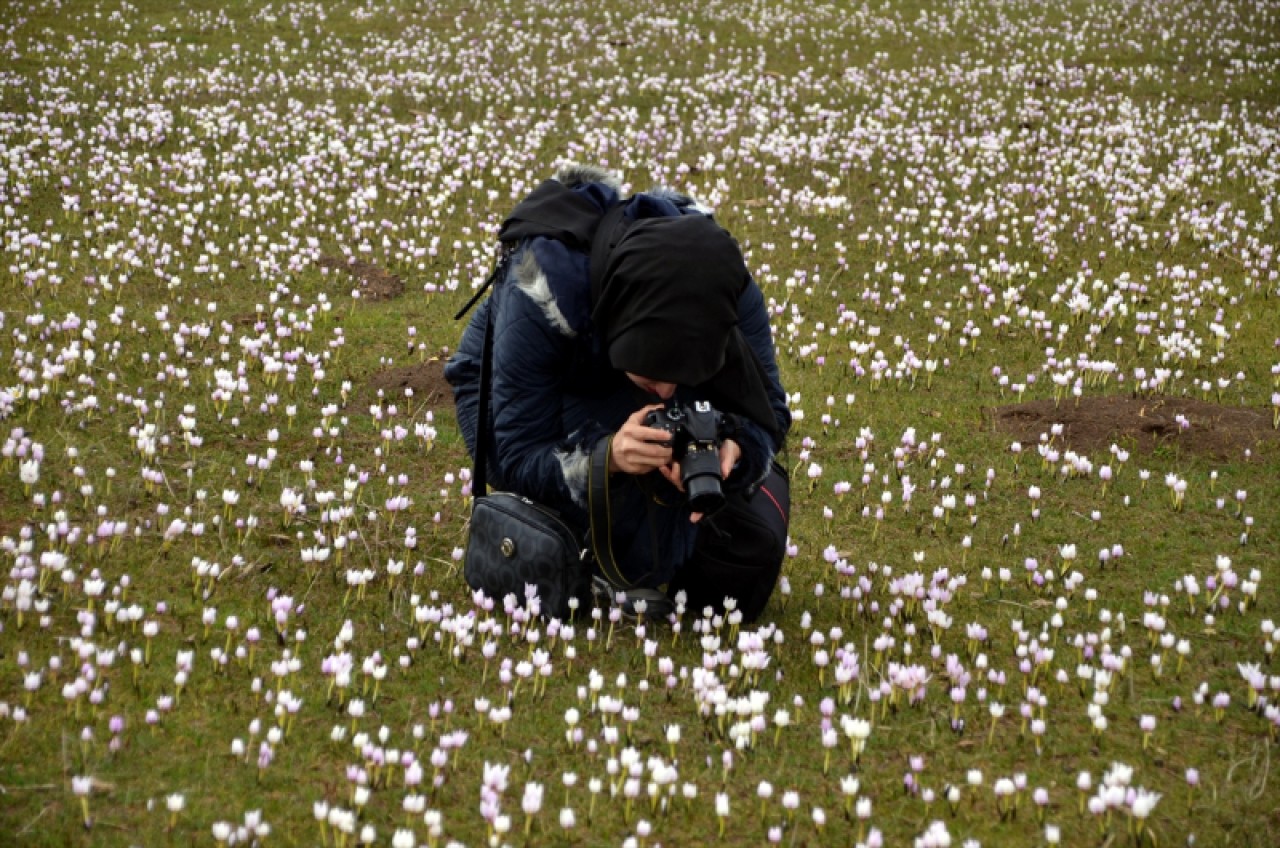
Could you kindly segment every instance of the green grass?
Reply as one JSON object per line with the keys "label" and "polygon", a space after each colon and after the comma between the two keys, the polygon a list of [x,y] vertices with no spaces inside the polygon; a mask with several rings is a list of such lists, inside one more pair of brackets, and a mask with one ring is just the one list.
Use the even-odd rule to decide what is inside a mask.
{"label": "green grass", "polygon": [[[485,844],[479,792],[486,762],[510,766],[510,844],[619,844],[650,821],[648,844],[700,844],[717,836],[716,793],[730,798],[725,844],[762,844],[776,825],[787,845],[853,844],[864,836],[839,783],[853,772],[886,844],[908,844],[937,818],[959,842],[1031,845],[1046,841],[1030,791],[1048,790],[1043,816],[1069,845],[1137,842],[1122,811],[1108,823],[1078,811],[1077,773],[1133,765],[1133,784],[1161,793],[1146,844],[1273,845],[1280,828],[1270,770],[1276,725],[1250,709],[1237,663],[1265,663],[1263,621],[1274,620],[1280,459],[1272,446],[1221,461],[1168,447],[1131,458],[1104,495],[1097,473],[1065,480],[1027,448],[1017,464],[986,410],[1014,399],[992,376],[997,366],[1032,399],[1053,397],[1052,376],[1081,355],[1113,361],[1127,382],[1087,385],[1085,396],[1136,391],[1135,368],[1180,370],[1164,391],[1201,397],[1200,383],[1242,373],[1222,401],[1270,412],[1275,389],[1275,11],[1243,3],[1139,7],[1121,3],[805,4],[456,4],[452,3],[222,4],[191,1],[10,6],[0,112],[4,203],[0,387],[40,387],[4,420],[5,434],[43,446],[38,482],[27,492],[14,457],[0,460],[0,528],[6,565],[0,616],[0,832],[17,845],[210,844],[213,825],[261,809],[275,844],[316,844],[315,801],[353,810],[353,768],[373,787],[360,816],[386,845],[401,826],[430,841],[421,813],[405,819],[403,773],[352,747],[353,726],[383,750],[412,751],[426,769],[425,807],[443,812],[445,841]],[[463,615],[473,607],[452,555],[464,543],[467,508],[456,478],[469,464],[448,407],[432,410],[438,435],[430,449],[412,434],[428,410],[405,398],[376,422],[362,388],[378,371],[444,354],[461,335],[451,316],[492,261],[491,231],[518,198],[566,159],[607,163],[637,190],[665,182],[714,202],[775,307],[779,360],[798,416],[785,459],[794,470],[794,557],[762,623],[778,640],[758,681],[722,666],[732,697],[766,694],[765,729],[725,767],[732,722],[700,715],[691,680],[709,659],[687,619],[677,640],[668,626],[573,638],[574,658],[541,627],[554,669],[544,692],[500,680],[500,664],[529,658],[528,634],[476,635],[471,645],[415,620],[414,606]],[[670,762],[666,726],[681,726],[672,797],[651,807],[648,768],[630,805],[585,688],[592,670],[638,715],[621,745]],[[951,627],[934,635],[919,603],[892,614],[895,589],[882,569],[958,579],[943,602]],[[302,550],[334,543],[314,497],[360,476],[341,563],[304,564]],[[315,263],[348,252],[402,277],[407,295],[387,303],[352,300],[353,280]],[[1026,691],[1014,627],[1055,652],[1032,682],[1048,700],[1041,752],[1017,715]],[[1102,650],[1132,653],[1108,692],[1106,733],[1094,735],[1076,666],[1100,667]],[[1216,557],[1226,555],[1242,581],[1258,570],[1256,605],[1203,618]],[[861,673],[847,703],[813,663],[813,633],[860,654]],[[822,699],[875,726],[856,768],[844,738],[828,753],[819,732]],[[932,676],[920,703],[872,706],[887,663],[921,663]],[[66,554],[68,584],[56,573],[19,624],[18,586],[43,555]],[[1157,677],[1144,618],[1150,600],[1190,653],[1179,672],[1172,647]],[[338,651],[356,663],[350,692],[367,710],[354,726],[321,666]],[[61,690],[104,650],[115,656],[93,674],[105,702],[69,706]],[[214,669],[230,615],[263,637],[253,653]],[[157,625],[149,665],[133,665],[143,625],[102,620],[111,598]],[[276,685],[303,703],[261,770],[257,754],[276,718]],[[1161,362],[1158,341],[1180,318],[1202,353]],[[945,661],[952,653],[972,676],[955,731]],[[454,730],[469,734],[432,789],[431,752]],[[269,597],[280,593],[305,606],[277,642]],[[895,470],[893,450],[908,427],[934,447]],[[528,781],[545,786],[543,809],[527,838],[520,799]],[[1016,813],[997,808],[995,782],[1025,774]],[[88,542],[103,518],[127,523],[127,537],[107,549]],[[245,376],[221,414],[212,397],[220,369]],[[565,744],[565,711],[573,706],[595,751]],[[285,524],[283,489],[309,489],[308,512]],[[478,713],[477,698],[513,707],[503,730]],[[893,378],[906,348],[939,369]],[[1083,583],[1066,589],[1059,547],[1071,544]],[[1175,511],[1163,482],[1169,472],[1188,480],[1186,503]],[[933,802],[902,788],[914,754]],[[94,777],[87,830],[71,777]],[[377,654],[389,668],[376,697],[361,664]],[[646,637],[671,661],[676,687],[644,655]],[[345,585],[350,567],[376,573],[362,600]],[[193,587],[194,557],[219,564],[222,577]],[[388,559],[422,562],[424,575],[388,579]],[[88,627],[86,582],[95,570],[106,583]],[[392,524],[382,505],[403,490],[414,504]],[[1043,588],[1025,580],[1027,557],[1056,574]],[[1138,350],[1139,312],[1166,323]],[[1193,612],[1176,584],[1187,574],[1203,589]],[[173,675],[185,650],[195,663],[180,697]],[[176,791],[187,802],[172,831],[164,797]],[[1128,314],[1103,320],[1097,309],[1115,292]],[[978,689],[1007,708],[994,731]],[[263,353],[298,369],[268,381]],[[174,517],[204,528],[164,542]],[[823,555],[832,546],[856,575],[842,578]],[[1231,696],[1220,718],[1194,694]],[[272,669],[287,653],[301,664],[278,683]],[[945,522],[931,515],[948,492],[959,502]],[[1074,319],[1066,304],[1080,290],[1092,308]],[[1254,522],[1243,545],[1235,491]],[[1100,569],[1096,552],[1116,544],[1125,555]],[[869,374],[877,350],[891,365],[879,384]],[[189,450],[182,439],[186,415],[204,444]],[[388,446],[380,431],[398,423],[411,435]],[[869,579],[863,608],[840,594]],[[1143,714],[1159,722],[1148,746],[1137,724]],[[908,510],[900,502],[904,474],[918,487]],[[967,624],[983,624],[989,641],[970,646]],[[862,427],[875,434],[864,459],[854,444]],[[558,827],[561,806],[576,810],[576,830]],[[1210,324],[1231,333],[1218,359]],[[24,674],[44,672],[28,706]],[[1030,486],[1041,488],[1039,521],[1031,518]],[[872,645],[886,632],[896,641],[880,658]],[[266,471],[245,463],[275,450]],[[96,413],[71,408],[92,393]],[[246,540],[233,523],[256,519]],[[138,449],[149,426],[155,453]]]}

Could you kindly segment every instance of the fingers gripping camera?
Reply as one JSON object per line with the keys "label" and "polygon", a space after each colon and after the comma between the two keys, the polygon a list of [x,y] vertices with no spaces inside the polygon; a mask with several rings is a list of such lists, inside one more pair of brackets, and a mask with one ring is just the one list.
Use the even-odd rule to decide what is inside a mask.
{"label": "fingers gripping camera", "polygon": [[705,401],[696,401],[690,407],[676,402],[665,408],[650,412],[645,421],[646,426],[663,430],[671,434],[670,444],[674,459],[680,463],[682,482],[692,510],[709,516],[724,505],[720,456],[720,448],[725,436],[726,423],[723,415]]}

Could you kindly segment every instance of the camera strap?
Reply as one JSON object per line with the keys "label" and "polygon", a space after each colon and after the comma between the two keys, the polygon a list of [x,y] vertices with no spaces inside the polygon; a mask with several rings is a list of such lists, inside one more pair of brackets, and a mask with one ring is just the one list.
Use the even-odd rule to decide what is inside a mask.
{"label": "camera strap", "polygon": [[[617,591],[636,590],[649,574],[632,581],[626,577],[613,555],[612,536],[612,518],[610,496],[609,469],[612,441],[612,436],[600,440],[591,453],[588,488],[588,503],[590,522],[589,539],[590,547],[604,577]],[[651,553],[654,569],[650,574],[657,574],[659,542],[654,518],[652,501],[646,497],[646,523],[649,531]]]}
{"label": "camera strap", "polygon": [[616,589],[630,589],[634,584],[626,578],[613,556],[612,547],[612,525],[609,492],[609,466],[613,437],[609,436],[599,441],[591,453],[588,492],[590,523],[590,546],[603,575]]}

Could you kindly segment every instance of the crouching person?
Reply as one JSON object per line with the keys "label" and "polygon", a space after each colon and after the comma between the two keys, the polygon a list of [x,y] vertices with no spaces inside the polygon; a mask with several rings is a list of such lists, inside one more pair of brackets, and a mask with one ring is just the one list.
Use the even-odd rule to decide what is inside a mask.
{"label": "crouching person", "polygon": [[[778,579],[785,555],[790,506],[788,480],[775,461],[791,422],[779,375],[765,301],[732,237],[687,197],[663,191],[620,197],[620,180],[602,171],[580,167],[564,169],[518,205],[499,232],[508,260],[488,299],[476,310],[444,372],[454,390],[458,421],[473,460],[483,450],[490,483],[557,510],[564,521],[590,539],[600,575],[633,597],[685,594],[690,612],[709,606],[722,610],[730,597],[748,621],[760,616]],[[487,427],[478,427],[486,327],[491,337]]]}

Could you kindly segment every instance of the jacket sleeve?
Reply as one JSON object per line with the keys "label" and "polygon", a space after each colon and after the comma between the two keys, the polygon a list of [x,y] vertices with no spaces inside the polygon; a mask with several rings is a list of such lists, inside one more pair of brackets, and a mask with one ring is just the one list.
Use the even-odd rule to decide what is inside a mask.
{"label": "jacket sleeve", "polygon": [[767,391],[776,422],[778,435],[776,439],[764,428],[743,416],[735,416],[735,438],[743,452],[737,472],[730,483],[746,485],[754,484],[766,476],[774,456],[781,449],[791,424],[791,417],[786,394],[781,383],[767,307],[762,293],[755,281],[751,280],[739,300],[739,328],[764,369],[767,379]]}
{"label": "jacket sleeve", "polygon": [[569,434],[563,422],[563,377],[571,368],[574,342],[549,321],[541,307],[517,285],[506,286],[495,315],[493,361],[493,418],[499,476],[509,488],[556,509],[585,508],[590,449],[609,432],[603,426],[589,425]]}

